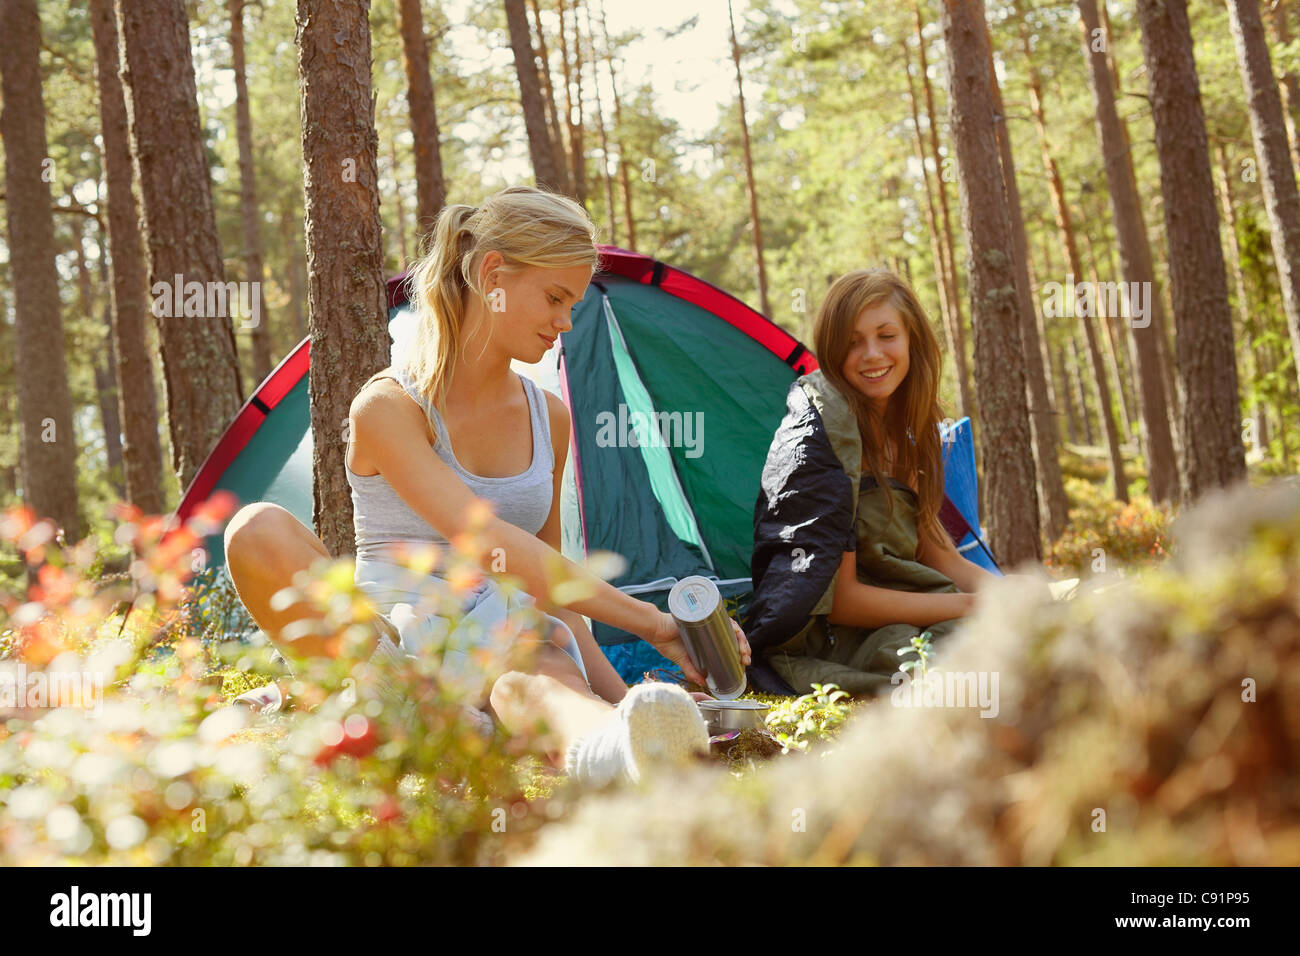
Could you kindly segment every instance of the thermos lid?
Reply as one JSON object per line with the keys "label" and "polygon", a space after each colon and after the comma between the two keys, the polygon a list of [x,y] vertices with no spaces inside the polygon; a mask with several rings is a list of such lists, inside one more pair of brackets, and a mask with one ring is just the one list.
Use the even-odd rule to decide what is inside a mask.
{"label": "thermos lid", "polygon": [[700,710],[769,710],[771,705],[752,699],[739,700],[733,699],[712,699],[697,702]]}
{"label": "thermos lid", "polygon": [[672,588],[668,597],[669,612],[678,620],[684,623],[698,623],[708,618],[721,602],[721,595],[715,584],[709,579],[699,575],[692,575],[679,580]]}

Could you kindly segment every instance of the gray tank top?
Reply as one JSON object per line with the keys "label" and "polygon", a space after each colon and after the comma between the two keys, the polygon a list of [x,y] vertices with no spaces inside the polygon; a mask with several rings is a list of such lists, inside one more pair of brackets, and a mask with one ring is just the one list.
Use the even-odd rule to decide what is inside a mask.
{"label": "gray tank top", "polygon": [[[435,409],[431,416],[437,431],[436,453],[477,497],[488,502],[498,517],[535,536],[542,529],[552,506],[554,458],[546,400],[539,386],[521,375],[530,408],[533,456],[529,467],[518,475],[503,477],[482,477],[468,472],[455,457],[444,422]],[[345,468],[353,505],[355,538],[358,557],[381,560],[396,546],[427,543],[446,549],[448,541],[409,507],[382,475],[361,476]],[[406,372],[394,369],[382,376],[394,379],[422,409],[430,409]]]}

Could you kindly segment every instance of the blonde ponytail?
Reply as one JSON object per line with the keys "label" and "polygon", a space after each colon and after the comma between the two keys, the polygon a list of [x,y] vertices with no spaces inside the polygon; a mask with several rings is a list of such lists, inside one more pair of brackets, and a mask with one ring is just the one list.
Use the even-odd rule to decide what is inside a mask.
{"label": "blonde ponytail", "polygon": [[[442,411],[446,392],[460,349],[468,296],[473,295],[490,308],[485,289],[479,288],[478,273],[484,255],[495,250],[503,256],[507,272],[529,267],[564,268],[587,266],[595,271],[599,264],[595,246],[597,229],[583,207],[566,197],[525,186],[514,186],[496,193],[478,207],[458,204],[442,208],[423,255],[413,266],[409,280],[412,307],[416,313],[416,329],[402,365],[431,410]],[[430,430],[436,440],[437,431],[430,413]]]}

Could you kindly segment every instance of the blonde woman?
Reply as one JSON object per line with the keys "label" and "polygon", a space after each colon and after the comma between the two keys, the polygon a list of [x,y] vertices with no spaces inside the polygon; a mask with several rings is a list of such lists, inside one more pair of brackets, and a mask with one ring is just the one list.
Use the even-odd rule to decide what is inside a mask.
{"label": "blonde woman", "polygon": [[[412,271],[411,286],[417,329],[399,364],[373,377],[351,403],[347,474],[354,505],[357,584],[387,617],[377,622],[376,654],[397,654],[391,636],[412,655],[431,642],[442,648],[440,676],[458,683],[513,733],[546,725],[551,735],[542,745],[575,776],[593,784],[641,777],[651,766],[678,763],[708,749],[705,725],[691,696],[674,684],[653,683],[627,687],[596,645],[583,614],[642,637],[701,684],[668,614],[611,586],[560,556],[559,486],[569,445],[570,419],[564,403],[511,370],[511,360],[535,364],[570,325],[570,311],[583,296],[598,263],[594,225],[579,204],[557,195],[522,186],[502,190],[477,207],[448,205],[438,218],[429,250]],[[271,597],[328,552],[314,534],[277,505],[257,504],[237,513],[226,532],[227,564],[239,594],[260,627],[295,656],[325,651],[322,637],[308,633],[314,611],[299,604],[282,611],[272,608]],[[454,628],[433,610],[451,589],[436,575],[418,575],[401,567],[400,556],[414,545],[447,550],[449,541],[469,530],[476,501],[490,504],[493,513],[479,534],[482,568],[500,554],[529,597],[506,598],[490,576],[463,601],[466,624]],[[502,627],[516,635],[513,659],[522,662],[486,687],[476,685],[475,650]],[[547,568],[585,579],[590,597],[559,608],[550,603]],[[551,634],[539,641],[519,636],[512,609],[533,601],[547,616]],[[735,627],[743,659],[750,660],[745,634]]]}

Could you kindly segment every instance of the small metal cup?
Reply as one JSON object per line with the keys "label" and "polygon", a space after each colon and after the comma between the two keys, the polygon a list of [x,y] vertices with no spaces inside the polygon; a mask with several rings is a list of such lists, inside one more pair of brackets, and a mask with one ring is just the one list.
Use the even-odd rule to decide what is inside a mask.
{"label": "small metal cup", "polygon": [[690,659],[696,668],[705,675],[708,689],[715,697],[726,700],[738,697],[746,690],[747,682],[745,670],[741,662],[735,634],[717,586],[709,579],[697,575],[683,578],[671,589],[668,599],[669,612],[674,618]]}

